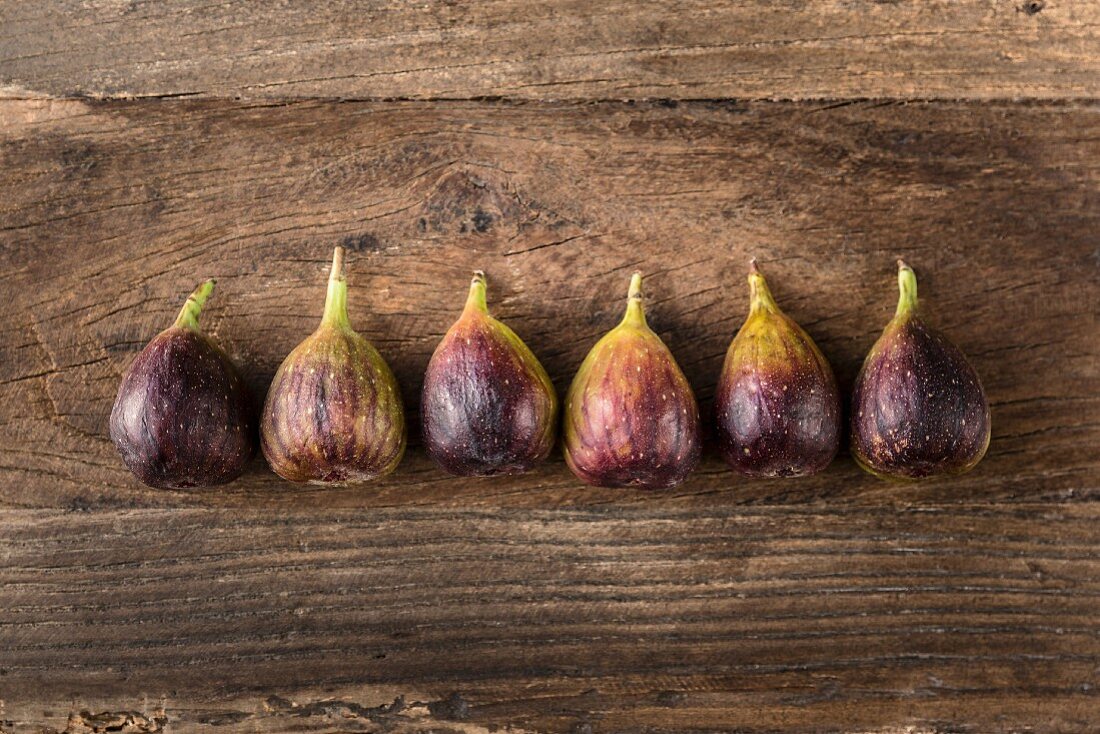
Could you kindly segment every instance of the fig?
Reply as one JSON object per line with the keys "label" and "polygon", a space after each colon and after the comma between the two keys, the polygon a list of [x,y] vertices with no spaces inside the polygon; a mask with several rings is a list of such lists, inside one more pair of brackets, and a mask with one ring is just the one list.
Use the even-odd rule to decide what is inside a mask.
{"label": "fig", "polygon": [[840,443],[841,416],[839,392],[831,367],[810,336],[778,307],[762,274],[753,259],[748,278],[750,290],[750,313],[728,349],[716,391],[715,404],[718,446],[727,463],[737,472],[751,477],[781,477],[811,475],[824,469],[836,455]]}
{"label": "fig", "polygon": [[478,270],[474,275],[462,314],[445,335],[428,363],[422,391],[421,408],[423,440],[429,456],[444,470],[458,476],[480,476],[524,473],[547,458],[554,444],[558,405],[557,396],[548,374],[528,347],[508,326],[492,317],[487,308],[485,274]]}
{"label": "fig", "polygon": [[173,325],[153,338],[124,373],[109,420],[110,437],[130,471],[147,486],[171,489],[214,486],[237,479],[256,450],[255,411],[251,393],[228,355],[200,330],[198,319],[201,309],[213,290],[216,281],[208,279],[190,295]]}
{"label": "fig", "polygon": [[851,451],[858,464],[867,471],[882,478],[909,480],[945,474],[960,474],[973,468],[984,456],[990,440],[990,414],[987,399],[976,372],[958,348],[939,332],[927,326],[917,313],[917,282],[913,270],[900,260],[898,275],[900,294],[896,314],[867,355],[853,388],[851,420]]}
{"label": "fig", "polygon": [[564,420],[564,456],[569,467],[583,482],[602,487],[638,486],[648,488],[668,488],[682,483],[698,464],[700,453],[699,411],[690,385],[663,341],[647,326],[641,293],[642,275],[634,272],[630,283],[626,311],[621,323],[600,339],[586,356],[567,393]]}
{"label": "fig", "polygon": [[407,447],[402,397],[392,371],[373,345],[350,327],[347,310],[347,281],[344,272],[344,249],[338,246],[334,252],[323,316],[319,327],[289,354],[278,369],[268,390],[261,421],[261,448],[273,470],[284,479],[297,482],[356,484],[392,473]]}

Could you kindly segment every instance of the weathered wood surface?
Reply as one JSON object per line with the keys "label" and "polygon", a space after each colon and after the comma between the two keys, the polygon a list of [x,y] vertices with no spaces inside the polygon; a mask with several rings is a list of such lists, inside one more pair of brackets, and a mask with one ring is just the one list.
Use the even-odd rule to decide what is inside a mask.
{"label": "weathered wood surface", "polygon": [[[661,502],[615,510],[327,510],[308,513],[151,510],[71,516],[47,511],[0,512],[5,612],[0,623],[5,730],[28,731],[40,723],[62,728],[70,710],[130,709],[154,721],[161,706],[174,731],[217,731],[219,725],[250,731],[346,730],[487,731],[510,725],[521,731],[688,731],[1095,732],[1098,712],[1100,533],[1093,505],[990,505],[978,508],[666,508]],[[397,712],[378,709],[402,695],[410,708]]]}
{"label": "weathered wood surface", "polygon": [[461,309],[471,269],[489,272],[492,306],[541,357],[561,392],[594,340],[619,320],[631,270],[647,272],[651,320],[675,352],[707,412],[724,353],[745,314],[747,259],[758,255],[784,307],[811,332],[847,386],[896,304],[895,258],[902,255],[916,267],[929,320],[949,333],[977,365],[993,405],[993,442],[986,460],[965,478],[895,486],[866,477],[844,456],[819,478],[774,483],[737,480],[711,455],[693,479],[660,501],[712,502],[1069,500],[1096,499],[1100,436],[1100,372],[1098,368],[1100,115],[1095,105],[856,104],[835,108],[788,104],[650,106],[307,103],[255,107],[238,103],[8,103],[1,163],[3,289],[9,296],[0,342],[0,421],[8,434],[0,475],[6,507],[102,507],[275,504],[300,507],[428,504],[534,506],[651,500],[648,492],[582,489],[558,458],[531,476],[457,482],[432,467],[413,436],[411,452],[395,475],[371,488],[319,492],[277,481],[260,459],[242,480],[220,491],[174,494],[144,489],[126,472],[104,432],[119,376],[137,351],[171,320],[195,282],[214,275],[220,283],[203,320],[244,367],[259,400],[282,357],[318,323],[332,245],[348,245],[352,321],[376,343],[397,372],[413,427],[422,375],[434,346]]}
{"label": "weathered wood surface", "polygon": [[[7,297],[0,329],[0,723],[5,730],[70,727],[210,731],[213,725],[251,730],[370,730],[689,731],[1091,731],[1097,728],[1100,387],[1100,251],[1100,107],[1092,103],[639,104],[100,102],[42,100],[0,103],[0,291]],[[970,475],[950,481],[894,486],[863,476],[845,455],[817,479],[756,483],[733,478],[709,452],[701,470],[677,491],[591,491],[574,480],[558,457],[526,479],[452,480],[431,466],[415,440],[397,475],[368,489],[304,490],[277,480],[259,459],[243,480],[217,492],[167,493],[143,489],[125,471],[104,434],[119,374],[203,276],[220,279],[203,321],[244,367],[259,397],[282,357],[319,319],[331,246],[349,246],[352,321],[378,345],[402,382],[413,426],[421,374],[435,343],[460,310],[471,268],[489,271],[492,307],[530,343],[562,390],[590,344],[619,318],[630,270],[647,271],[652,323],[669,344],[707,407],[727,343],[745,314],[747,258],[758,255],[781,302],[816,338],[846,386],[895,304],[894,258],[904,255],[917,269],[929,321],[945,329],[973,360],[992,398],[994,435],[988,458]]]}
{"label": "weathered wood surface", "polygon": [[638,2],[577,0],[456,2],[445,0],[412,3],[348,0],[336,2],[220,3],[185,0],[152,3],[135,0],[28,1],[0,3],[0,84],[11,95],[316,97],[440,99],[494,96],[534,99],[747,98],[1019,98],[1091,98],[1100,92],[1100,2],[1064,0],[934,0],[919,3],[842,0]]}

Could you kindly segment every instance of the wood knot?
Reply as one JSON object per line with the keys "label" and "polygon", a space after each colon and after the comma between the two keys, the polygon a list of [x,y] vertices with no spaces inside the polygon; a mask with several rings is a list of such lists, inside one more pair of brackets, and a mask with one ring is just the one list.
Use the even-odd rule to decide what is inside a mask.
{"label": "wood knot", "polygon": [[450,171],[436,182],[424,203],[419,228],[423,231],[430,230],[441,233],[470,235],[474,236],[495,233],[503,227],[514,231],[522,217],[523,206],[506,181],[497,176],[464,170]]}

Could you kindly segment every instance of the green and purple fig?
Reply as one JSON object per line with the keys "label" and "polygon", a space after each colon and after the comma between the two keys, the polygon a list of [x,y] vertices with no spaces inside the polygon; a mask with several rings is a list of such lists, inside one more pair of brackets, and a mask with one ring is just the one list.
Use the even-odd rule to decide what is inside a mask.
{"label": "green and purple fig", "polygon": [[939,332],[928,327],[917,314],[917,282],[913,271],[902,260],[898,260],[900,295],[896,314],[867,355],[853,388],[851,423],[851,451],[859,466],[881,478],[909,480],[944,474],[960,474],[973,468],[984,456],[990,440],[990,414],[987,399],[976,372],[958,348]]}
{"label": "green and purple fig", "polygon": [[728,349],[717,388],[715,400],[718,446],[727,463],[737,472],[751,477],[781,477],[809,475],[823,470],[836,455],[840,443],[841,417],[839,392],[831,367],[810,336],[778,307],[754,259],[748,279],[750,290],[750,313]]}
{"label": "green and purple fig", "polygon": [[108,432],[127,466],[136,477],[151,487],[176,489],[226,484],[239,476],[256,450],[255,413],[252,396],[229,356],[199,329],[198,316],[216,282],[210,279],[198,287],[187,300],[173,326],[159,333],[142,351],[125,372],[110,417]]}
{"label": "green and purple fig", "polygon": [[404,455],[406,436],[402,399],[394,375],[373,344],[351,328],[347,312],[347,283],[343,268],[344,250],[337,246],[334,253],[323,317],[318,329],[291,352],[278,369],[268,391],[261,422],[261,448],[273,470],[283,478],[297,482],[330,483],[361,483],[391,473]]}
{"label": "green and purple fig", "polygon": [[426,371],[421,400],[422,431],[426,450],[433,460],[447,472],[461,476],[480,476],[524,473],[547,458],[554,444],[558,405],[557,396],[548,374],[525,343],[507,326],[490,315],[486,303],[486,281],[483,272],[476,271],[462,315],[448,331],[433,354]]}
{"label": "green and purple fig", "polygon": [[594,486],[664,488],[680,485],[695,468],[700,458],[700,429],[698,407],[690,385],[663,341],[647,326],[642,299],[640,273],[634,273],[630,283],[626,313],[619,325],[599,340],[583,361],[567,393],[564,420],[564,455],[569,468],[582,480]]}

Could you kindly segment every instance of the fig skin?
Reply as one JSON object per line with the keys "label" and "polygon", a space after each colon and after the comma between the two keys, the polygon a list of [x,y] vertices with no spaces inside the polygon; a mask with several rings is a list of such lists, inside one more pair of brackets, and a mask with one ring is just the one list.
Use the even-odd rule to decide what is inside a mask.
{"label": "fig skin", "polygon": [[568,467],[583,481],[599,487],[620,487],[669,488],[682,483],[698,464],[700,455],[700,435],[699,414],[693,391],[668,348],[646,324],[641,293],[641,273],[633,273],[626,312],[620,324],[597,342],[581,365],[567,393],[564,414],[564,454]]}
{"label": "fig skin", "polygon": [[716,392],[715,405],[718,446],[729,467],[744,475],[754,477],[786,477],[812,475],[827,467],[839,449],[841,426],[840,397],[833,372],[827,360],[807,333],[779,309],[753,259],[749,276],[751,303],[749,315],[728,349]]}
{"label": "fig skin", "polygon": [[190,295],[173,326],[159,333],[137,356],[123,376],[109,421],[110,437],[130,471],[147,486],[168,489],[217,486],[239,477],[256,450],[254,400],[233,362],[223,350],[200,330],[197,318],[216,281],[207,280]]}
{"label": "fig skin", "polygon": [[525,473],[547,458],[554,445],[559,401],[550,378],[531,350],[509,327],[489,315],[486,300],[486,280],[481,271],[474,274],[464,311],[436,348],[426,370],[421,399],[423,443],[430,457],[444,470],[457,476],[481,476]]}
{"label": "fig skin", "polygon": [[290,481],[326,484],[351,484],[365,482],[391,473],[398,466],[407,445],[402,396],[392,371],[374,346],[351,328],[347,314],[347,282],[343,270],[343,248],[335,249],[324,314],[319,328],[292,351],[277,370],[267,394],[261,421],[261,446],[270,466],[278,475]]}
{"label": "fig skin", "polygon": [[986,453],[991,435],[990,414],[987,399],[976,372],[958,348],[939,332],[927,326],[917,314],[917,283],[913,271],[899,259],[900,298],[896,314],[868,354],[853,388],[851,420],[851,453],[861,468],[883,479],[913,480],[932,476],[960,474],[972,469]]}

